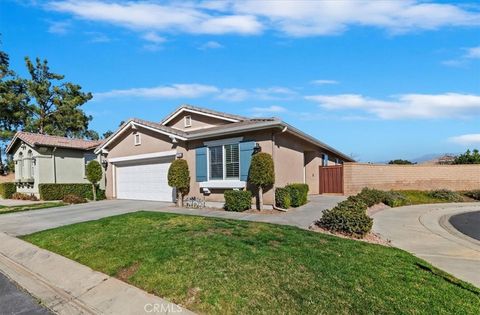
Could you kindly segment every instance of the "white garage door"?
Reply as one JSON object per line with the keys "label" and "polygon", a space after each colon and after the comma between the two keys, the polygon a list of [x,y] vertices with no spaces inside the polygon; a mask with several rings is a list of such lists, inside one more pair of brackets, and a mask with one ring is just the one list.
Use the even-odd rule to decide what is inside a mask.
{"label": "white garage door", "polygon": [[164,159],[161,160],[157,159],[155,161],[133,162],[120,164],[116,164],[116,179],[117,199],[124,199],[148,200],[173,202],[173,189],[168,184],[167,175],[172,159]]}

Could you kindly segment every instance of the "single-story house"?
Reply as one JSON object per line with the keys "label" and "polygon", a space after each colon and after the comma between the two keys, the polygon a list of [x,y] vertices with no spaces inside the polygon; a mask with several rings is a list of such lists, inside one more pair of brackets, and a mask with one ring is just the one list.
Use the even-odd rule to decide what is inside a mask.
{"label": "single-story house", "polygon": [[[93,141],[80,139],[76,139],[24,132],[17,132],[7,148],[6,153],[13,156],[15,164],[15,180],[18,192],[36,195],[38,198],[39,194],[38,185],[44,183],[88,183],[85,174],[85,165],[92,160],[96,160],[100,161],[101,156],[93,152],[101,143],[101,141]],[[104,189],[105,185],[104,179],[100,184],[100,188]]]}
{"label": "single-story house", "polygon": [[108,198],[168,201],[173,201],[174,193],[167,180],[167,175],[170,164],[174,159],[181,158],[185,159],[189,166],[191,177],[189,196],[202,197],[208,202],[223,202],[223,192],[227,189],[242,189],[247,187],[248,174],[252,153],[260,151],[272,154],[275,168],[275,185],[264,193],[264,204],[274,204],[274,188],[293,183],[307,183],[311,194],[319,194],[319,166],[354,161],[350,157],[277,118],[249,118],[183,104],[159,123],[135,118],[129,120],[99,146],[94,152],[106,157],[108,163],[106,175],[106,194]]}

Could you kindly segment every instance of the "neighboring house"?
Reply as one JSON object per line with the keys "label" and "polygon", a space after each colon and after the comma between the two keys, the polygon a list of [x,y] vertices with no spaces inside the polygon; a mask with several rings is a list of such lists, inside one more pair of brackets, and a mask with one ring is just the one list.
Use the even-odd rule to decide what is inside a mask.
{"label": "neighboring house", "polygon": [[[23,132],[17,132],[7,148],[6,153],[12,155],[15,163],[15,180],[18,192],[39,195],[38,185],[44,183],[88,183],[85,176],[85,167],[88,162],[92,160],[96,160],[100,161],[100,156],[94,153],[94,149],[101,144],[101,141],[92,141],[80,139],[76,139]],[[105,188],[103,180],[100,187]]]}
{"label": "neighboring house", "polygon": [[[186,105],[180,107],[160,122],[154,122],[131,118],[94,151],[106,156],[108,162],[106,192],[108,198],[169,201],[173,201],[173,189],[168,186],[167,175],[170,164],[176,158],[186,159],[190,169],[191,181],[189,196],[205,197],[205,201],[222,202],[224,189],[241,189],[246,187],[252,154],[258,150],[272,155],[275,167],[275,187],[283,186],[289,183],[308,183],[311,194],[319,194],[319,166],[354,160],[342,153],[276,118],[249,118]],[[274,204],[274,186],[264,194],[265,204]]]}

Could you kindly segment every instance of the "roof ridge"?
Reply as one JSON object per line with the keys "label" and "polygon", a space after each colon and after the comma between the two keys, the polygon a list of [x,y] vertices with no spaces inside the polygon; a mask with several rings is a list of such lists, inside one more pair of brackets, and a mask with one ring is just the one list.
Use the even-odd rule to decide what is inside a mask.
{"label": "roof ridge", "polygon": [[248,120],[251,118],[244,116],[238,115],[216,110],[211,109],[204,107],[197,106],[185,103],[183,104],[182,104],[176,108],[169,114],[163,119],[159,122],[162,124],[166,122],[172,118],[176,113],[183,109],[188,109],[201,112],[206,114],[210,114],[220,116],[222,116],[226,118],[239,120],[241,121]]}
{"label": "roof ridge", "polygon": [[25,131],[17,131],[17,134],[25,134],[30,135],[47,137],[64,139],[69,140],[77,140],[89,142],[101,142],[102,140],[100,139],[96,140],[80,138],[71,138],[63,136],[53,135],[46,134],[36,133]]}

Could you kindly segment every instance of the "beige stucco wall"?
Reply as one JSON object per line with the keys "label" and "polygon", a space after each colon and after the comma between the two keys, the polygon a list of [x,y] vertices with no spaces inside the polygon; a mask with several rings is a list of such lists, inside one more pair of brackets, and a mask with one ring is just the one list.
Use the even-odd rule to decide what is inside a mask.
{"label": "beige stucco wall", "polygon": [[[26,144],[24,149],[19,143],[14,149],[14,160],[18,160],[21,152],[25,158],[29,150],[31,150],[35,159],[33,177],[34,181],[33,185],[22,185],[16,188],[18,192],[39,195],[38,185],[44,183],[88,183],[84,175],[84,154],[89,151],[67,149],[59,148],[55,150],[49,147],[34,148]],[[18,169],[20,164],[16,162],[15,180],[20,180],[20,173]],[[100,188],[105,190],[105,180],[100,181]]]}
{"label": "beige stucco wall", "polygon": [[376,164],[344,163],[344,191],[346,195],[352,195],[358,193],[364,187],[374,188],[382,190],[420,190],[447,189],[456,191],[480,189],[480,165],[384,165]]}
{"label": "beige stucco wall", "polygon": [[[198,129],[202,129],[216,126],[221,125],[228,123],[227,121],[215,118],[197,114],[188,112],[183,112],[168,123],[167,126],[186,131]],[[191,127],[185,127],[184,122],[184,117],[189,115],[191,118]]]}

